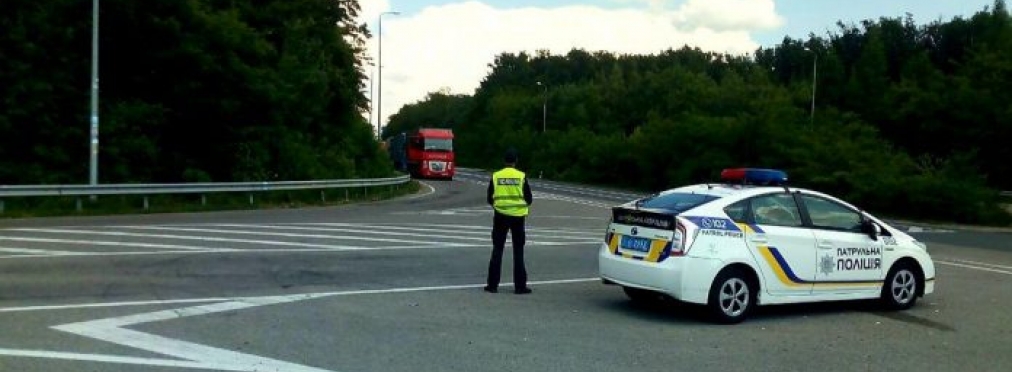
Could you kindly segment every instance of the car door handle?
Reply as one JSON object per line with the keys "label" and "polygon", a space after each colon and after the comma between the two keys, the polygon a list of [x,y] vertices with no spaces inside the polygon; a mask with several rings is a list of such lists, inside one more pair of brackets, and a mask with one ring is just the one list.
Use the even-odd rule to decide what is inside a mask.
{"label": "car door handle", "polygon": [[823,249],[833,249],[834,247],[834,245],[830,242],[819,242],[818,244],[818,248]]}
{"label": "car door handle", "polygon": [[768,239],[765,237],[752,237],[751,240],[753,243],[757,243],[764,244],[768,242]]}

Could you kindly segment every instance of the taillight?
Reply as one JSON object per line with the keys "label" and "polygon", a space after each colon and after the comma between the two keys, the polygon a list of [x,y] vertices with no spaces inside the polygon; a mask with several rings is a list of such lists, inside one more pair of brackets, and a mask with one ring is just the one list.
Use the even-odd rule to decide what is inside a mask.
{"label": "taillight", "polygon": [[670,256],[683,256],[685,253],[685,244],[686,234],[684,226],[680,223],[678,223],[671,239]]}

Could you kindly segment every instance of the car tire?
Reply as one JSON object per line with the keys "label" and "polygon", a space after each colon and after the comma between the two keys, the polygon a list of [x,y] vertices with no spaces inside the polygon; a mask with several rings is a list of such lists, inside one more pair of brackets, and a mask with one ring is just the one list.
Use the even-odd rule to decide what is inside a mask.
{"label": "car tire", "polygon": [[923,284],[913,265],[904,262],[896,265],[890,270],[883,285],[881,296],[881,300],[886,309],[893,310],[905,310],[910,308],[917,302],[919,290]]}
{"label": "car tire", "polygon": [[736,324],[744,320],[757,303],[757,288],[741,270],[731,268],[723,271],[715,278],[710,290],[708,301],[706,306],[710,316],[715,322],[723,324]]}
{"label": "car tire", "polygon": [[623,286],[623,290],[627,296],[633,303],[646,305],[658,303],[660,299],[660,295],[654,292],[647,290],[636,288]]}

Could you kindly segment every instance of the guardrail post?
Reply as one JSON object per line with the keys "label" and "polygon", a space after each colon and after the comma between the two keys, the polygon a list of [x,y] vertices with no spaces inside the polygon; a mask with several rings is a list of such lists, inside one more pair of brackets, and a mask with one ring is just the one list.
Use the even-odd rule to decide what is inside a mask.
{"label": "guardrail post", "polygon": [[206,196],[205,194],[201,194],[201,206],[204,207],[205,207],[207,203]]}
{"label": "guardrail post", "polygon": [[326,202],[326,198],[325,191],[323,190],[320,191],[321,202],[325,203]]}
{"label": "guardrail post", "polygon": [[143,209],[144,211],[148,211],[149,209],[149,198],[148,196],[144,196],[143,199]]}
{"label": "guardrail post", "polygon": [[346,187],[345,192],[345,202],[349,202],[350,200],[349,190]]}
{"label": "guardrail post", "polygon": [[254,198],[253,193],[250,193],[249,196],[249,202],[250,206],[254,206]]}
{"label": "guardrail post", "polygon": [[76,200],[76,211],[78,212],[82,212],[83,210],[82,200],[79,196]]}
{"label": "guardrail post", "polygon": [[5,204],[4,200],[0,200],[0,214],[3,214],[5,209]]}

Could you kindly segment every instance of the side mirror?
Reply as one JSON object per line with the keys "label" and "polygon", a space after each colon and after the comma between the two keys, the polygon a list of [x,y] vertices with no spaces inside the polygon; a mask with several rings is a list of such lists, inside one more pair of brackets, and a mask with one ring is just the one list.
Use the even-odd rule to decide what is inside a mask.
{"label": "side mirror", "polygon": [[863,219],[861,223],[861,231],[869,236],[873,240],[877,241],[880,234],[880,227],[870,219]]}

